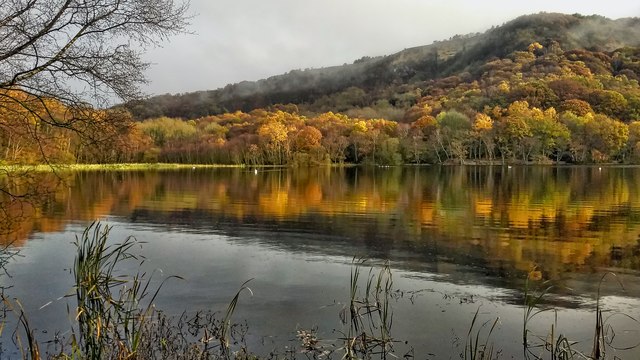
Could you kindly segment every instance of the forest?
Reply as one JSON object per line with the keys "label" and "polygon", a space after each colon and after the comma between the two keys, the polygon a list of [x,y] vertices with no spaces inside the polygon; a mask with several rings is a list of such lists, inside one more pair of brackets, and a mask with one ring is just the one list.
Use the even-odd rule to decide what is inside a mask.
{"label": "forest", "polygon": [[611,20],[602,17],[543,13],[519,18],[481,34],[460,35],[427,46],[409,49],[384,57],[364,57],[349,65],[323,69],[297,70],[254,83],[246,82],[229,86],[219,91],[160,96],[99,110],[89,105],[69,106],[54,97],[36,96],[18,86],[0,89],[0,98],[12,99],[0,106],[0,164],[141,163],[170,163],[309,166],[335,164],[373,164],[378,165],[472,163],[640,163],[640,44],[633,34],[640,33],[640,22],[635,18]]}
{"label": "forest", "polygon": [[[476,69],[478,76],[465,72],[424,83],[422,87],[411,85],[396,85],[389,96],[370,105],[368,92],[356,87],[351,87],[330,97],[321,97],[315,102],[336,110],[317,113],[304,106],[276,104],[246,112],[237,111],[189,119],[160,116],[137,122],[127,110],[120,107],[106,110],[84,109],[83,122],[75,122],[77,109],[70,109],[51,99],[40,114],[7,108],[0,109],[0,156],[4,164],[71,163],[174,162],[183,163],[305,166],[331,164],[369,164],[386,165],[450,163],[640,163],[640,48],[629,47],[609,52],[580,50],[563,51],[559,43],[551,41],[543,45],[535,41],[522,50],[486,62]],[[13,98],[23,96],[23,102],[36,101],[15,88]],[[78,133],[96,135],[79,137]]]}

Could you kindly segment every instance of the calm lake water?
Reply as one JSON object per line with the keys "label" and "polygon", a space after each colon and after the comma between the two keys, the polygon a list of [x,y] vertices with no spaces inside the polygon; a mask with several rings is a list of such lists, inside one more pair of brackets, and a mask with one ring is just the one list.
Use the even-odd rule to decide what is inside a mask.
{"label": "calm lake water", "polygon": [[[368,259],[374,268],[389,260],[394,282],[392,337],[402,341],[394,347],[399,358],[412,350],[416,358],[460,358],[473,316],[478,311],[479,324],[500,319],[491,339],[503,358],[522,358],[523,293],[528,275],[533,288],[548,280],[556,286],[544,303],[558,310],[537,316],[530,327],[544,338],[558,317],[554,330],[577,342],[576,349],[591,351],[598,290],[607,321],[615,330],[614,347],[630,347],[640,341],[640,326],[628,317],[640,318],[640,167],[480,167],[470,166],[324,169],[209,169],[133,172],[80,172],[65,176],[64,183],[55,188],[56,179],[46,175],[37,183],[52,190],[38,205],[13,204],[6,208],[12,218],[10,231],[2,237],[2,242],[20,250],[20,256],[11,260],[0,280],[7,297],[20,299],[44,348],[56,336],[68,335],[73,316],[66,311],[74,303],[63,296],[72,293],[73,240],[95,218],[112,227],[111,238],[116,243],[131,235],[142,243],[135,251],[147,258],[142,267],[154,276],[155,285],[170,275],[181,275],[185,280],[168,280],[156,301],[157,307],[172,315],[199,310],[223,311],[242,283],[249,279],[252,292],[242,294],[233,320],[247,323],[249,350],[261,354],[299,347],[295,331],[314,329],[320,339],[335,340],[347,331],[338,314],[349,299],[349,281],[353,257]],[[20,357],[12,343],[12,321],[10,316],[2,337],[2,358]],[[640,359],[640,349],[618,350],[611,348],[609,355],[627,359]],[[600,282],[608,271],[617,275]]]}

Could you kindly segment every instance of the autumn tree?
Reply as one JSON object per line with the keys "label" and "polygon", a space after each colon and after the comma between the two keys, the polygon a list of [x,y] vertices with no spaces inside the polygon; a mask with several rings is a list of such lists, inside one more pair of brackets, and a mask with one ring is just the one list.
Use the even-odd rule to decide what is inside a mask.
{"label": "autumn tree", "polygon": [[596,111],[615,118],[620,119],[624,116],[627,105],[627,101],[623,95],[616,91],[610,90],[594,90],[590,96],[590,102]]}
{"label": "autumn tree", "polygon": [[554,153],[558,154],[568,143],[570,135],[569,131],[566,126],[558,121],[556,112],[554,108],[550,108],[544,111],[533,108],[531,114],[527,119],[531,131],[531,135],[529,143],[529,148],[528,159],[534,158],[534,160],[544,162],[549,161],[549,157]]}
{"label": "autumn tree", "polygon": [[494,124],[495,130],[495,140],[503,162],[508,158],[515,158],[524,153],[523,144],[522,140],[531,135],[531,130],[525,119],[526,114],[529,110],[529,106],[527,102],[514,102],[508,108],[505,116],[499,116]]}
{"label": "autumn tree", "polygon": [[[438,155],[439,147],[437,139],[439,135],[438,132],[438,122],[435,117],[428,115],[424,115],[417,120],[411,123],[411,128],[410,132],[413,146],[417,146],[420,149],[424,143],[424,157],[428,160],[442,162]],[[413,149],[414,157],[417,149]]]}
{"label": "autumn tree", "polygon": [[345,115],[329,112],[320,115],[311,119],[308,124],[315,127],[322,132],[321,144],[328,153],[330,161],[334,163],[343,163],[346,158],[346,150],[349,144],[349,141],[347,137],[349,134],[349,118]]}
{"label": "autumn tree", "polygon": [[[104,131],[90,130],[106,123],[94,121],[96,117],[90,105],[105,106],[117,100],[127,101],[141,97],[139,86],[145,82],[144,72],[148,65],[142,58],[142,52],[170,36],[184,31],[187,25],[187,3],[173,0],[10,0],[0,2],[0,108],[11,112],[14,116],[5,117],[3,121],[29,120],[31,131],[24,133],[20,143],[35,142],[42,158],[47,162],[51,160],[48,140],[53,139],[64,140],[54,136],[54,129],[67,129],[84,139],[82,143],[89,145],[108,142],[110,136],[121,135],[121,131]],[[66,110],[63,117],[56,115],[54,105],[61,104]],[[122,124],[120,116],[105,116],[104,120],[118,119],[111,125]],[[16,196],[25,194],[11,194],[5,186],[0,191]],[[125,123],[123,131],[130,127],[130,123]],[[11,141],[16,145],[18,140],[14,137]]]}
{"label": "autumn tree", "polygon": [[493,124],[493,119],[489,116],[482,113],[478,113],[475,118],[475,121],[473,122],[472,131],[473,136],[477,143],[478,150],[477,151],[479,156],[482,152],[483,149],[488,160],[493,160],[494,154]]}
{"label": "autumn tree", "polygon": [[367,133],[369,129],[367,126],[366,122],[362,120],[359,120],[352,124],[349,136],[349,140],[355,162],[358,163],[362,157],[367,155],[370,151],[368,144],[368,135]]}
{"label": "autumn tree", "polygon": [[577,115],[570,111],[563,112],[560,117],[560,122],[566,126],[571,134],[568,146],[569,153],[573,162],[582,163],[586,161],[588,157],[589,150],[587,142],[586,124],[591,121],[593,121],[593,113],[587,113],[583,116]]}
{"label": "autumn tree", "polygon": [[562,111],[570,111],[576,115],[583,116],[589,113],[593,113],[593,110],[588,102],[578,99],[569,99],[562,102],[558,108]]}
{"label": "autumn tree", "polygon": [[277,165],[281,165],[286,163],[286,158],[288,154],[287,144],[288,140],[288,134],[287,129],[283,123],[276,120],[271,120],[259,128],[257,133],[260,139],[260,141],[265,151],[266,156],[265,156],[269,163]]}
{"label": "autumn tree", "polygon": [[326,150],[321,145],[322,133],[317,128],[306,125],[295,134],[293,143],[294,159],[297,165],[309,165],[323,163],[328,155]]}
{"label": "autumn tree", "polygon": [[[74,132],[69,141],[72,146],[74,161],[78,163],[108,163],[137,161],[141,160],[141,156],[152,144],[150,138],[137,127],[133,125],[130,113],[121,108],[112,110],[93,110],[83,116],[89,120],[92,124],[82,123],[87,125],[86,128],[80,128],[80,133],[88,136],[80,136]],[[92,141],[92,139],[108,138],[110,141]],[[94,132],[101,132],[95,135]]]}

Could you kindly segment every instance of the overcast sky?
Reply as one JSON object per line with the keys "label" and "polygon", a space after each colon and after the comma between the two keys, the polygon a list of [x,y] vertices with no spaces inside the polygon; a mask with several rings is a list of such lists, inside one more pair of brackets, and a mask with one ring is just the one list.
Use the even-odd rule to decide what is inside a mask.
{"label": "overcast sky", "polygon": [[586,15],[597,14],[612,18],[640,16],[640,2],[633,0],[603,1],[583,0],[543,0],[529,1],[505,0],[314,0],[190,0],[193,15],[191,30],[194,34],[173,37],[160,48],[149,50],[144,57],[154,64],[147,74],[150,84],[145,90],[150,94],[178,93],[217,88],[244,80],[256,80],[298,69],[313,68],[350,63],[363,56],[387,55],[409,47],[429,44],[436,40],[444,40],[454,35],[485,31],[493,25],[500,25],[520,15],[542,12],[580,13]]}

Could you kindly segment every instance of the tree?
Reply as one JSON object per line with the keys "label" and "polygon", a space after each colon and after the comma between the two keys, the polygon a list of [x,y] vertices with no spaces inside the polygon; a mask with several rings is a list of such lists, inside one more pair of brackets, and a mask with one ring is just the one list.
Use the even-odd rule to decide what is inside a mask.
{"label": "tree", "polygon": [[480,149],[484,144],[484,149],[487,156],[488,160],[493,160],[494,149],[493,132],[493,121],[490,116],[482,113],[477,113],[473,125],[473,134],[474,138],[478,140],[478,153],[480,153]]}
{"label": "tree", "polygon": [[593,120],[594,113],[588,113],[583,116],[577,115],[571,111],[565,111],[560,117],[560,122],[568,128],[570,135],[568,150],[573,162],[582,163],[586,161],[589,149],[587,144],[588,140],[586,130],[586,124]]}
{"label": "tree", "polygon": [[591,150],[591,160],[595,162],[605,162],[613,159],[620,155],[629,137],[629,129],[627,125],[619,121],[612,119],[605,115],[598,114],[585,124],[585,135],[588,145]]}
{"label": "tree", "polygon": [[271,164],[281,165],[286,163],[288,155],[287,143],[288,139],[288,134],[287,129],[281,122],[272,120],[263,125],[259,128],[257,133],[260,137],[260,141],[266,153],[266,157]]}
{"label": "tree", "polygon": [[[550,108],[542,112],[533,111],[533,113],[539,113],[539,116],[531,116],[526,119],[531,130],[531,155],[536,156],[535,160],[540,161],[548,161],[548,158],[553,152],[558,156],[568,143],[570,136],[568,128],[563,124],[558,121],[556,112],[554,108]],[[533,110],[537,110],[535,107]]]}
{"label": "tree", "polygon": [[594,109],[597,112],[602,113],[610,117],[614,117],[620,119],[624,116],[627,105],[627,100],[618,92],[611,90],[596,90],[591,93],[590,99]]}
{"label": "tree", "polygon": [[470,119],[465,115],[454,110],[440,113],[437,118],[438,123],[440,130],[439,142],[441,147],[448,159],[455,159],[460,162],[463,162],[467,155],[468,151],[467,146],[469,142],[469,137],[472,126]]}
{"label": "tree", "polygon": [[[143,72],[149,65],[141,60],[141,50],[185,29],[186,3],[176,3],[172,0],[11,0],[2,2],[0,9],[0,90],[18,89],[40,98],[53,98],[66,102],[107,101],[114,95],[125,101],[139,98],[138,85],[145,82]],[[15,98],[2,94],[2,102],[11,101]],[[90,93],[91,99],[82,97]]]}
{"label": "tree", "polygon": [[353,146],[353,152],[355,163],[358,163],[361,156],[368,154],[369,150],[367,147],[367,136],[368,128],[366,122],[362,120],[358,120],[352,124],[352,126],[349,137],[350,144]]}
{"label": "tree", "polygon": [[530,110],[527,102],[516,101],[509,106],[506,116],[502,116],[497,118],[494,124],[495,134],[495,140],[503,162],[508,157],[516,158],[518,154],[523,154],[523,139],[531,136],[531,130],[527,122],[524,118]]}
{"label": "tree", "polygon": [[627,146],[630,157],[631,162],[638,163],[640,159],[640,121],[634,121],[628,125],[629,130],[629,134]]}
{"label": "tree", "polygon": [[320,145],[320,142],[322,138],[322,134],[319,130],[314,127],[310,126],[305,126],[295,135],[294,144],[294,150],[302,152],[308,152],[312,149]]}
{"label": "tree", "polygon": [[[131,123],[121,123],[122,131],[100,131],[99,126],[105,123],[95,121],[93,106],[105,106],[117,100],[128,101],[141,97],[139,86],[145,82],[144,71],[148,66],[141,58],[142,51],[173,34],[184,32],[187,25],[187,3],[170,0],[7,0],[0,3],[0,108],[29,114],[38,125],[34,130],[45,126],[70,130],[87,139],[84,143],[90,146],[99,141],[104,141],[115,133],[119,134],[131,127]],[[52,116],[53,110],[51,104],[62,104],[66,109],[65,116]],[[38,131],[32,131],[28,135],[44,149]],[[107,116],[106,118],[123,118],[118,116]],[[49,161],[44,150],[42,156]]]}
{"label": "tree", "polygon": [[582,100],[576,99],[571,99],[563,101],[560,105],[560,111],[570,111],[576,115],[580,116],[584,116],[589,113],[594,113],[589,103]]}

